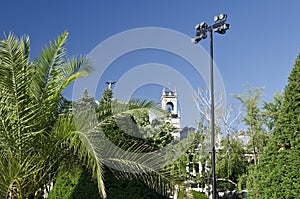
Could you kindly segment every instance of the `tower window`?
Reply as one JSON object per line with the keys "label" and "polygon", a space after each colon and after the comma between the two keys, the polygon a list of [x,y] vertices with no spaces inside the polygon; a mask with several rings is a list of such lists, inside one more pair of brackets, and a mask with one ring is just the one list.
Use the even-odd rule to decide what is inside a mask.
{"label": "tower window", "polygon": [[166,111],[172,113],[174,109],[174,106],[172,102],[168,102],[166,105]]}

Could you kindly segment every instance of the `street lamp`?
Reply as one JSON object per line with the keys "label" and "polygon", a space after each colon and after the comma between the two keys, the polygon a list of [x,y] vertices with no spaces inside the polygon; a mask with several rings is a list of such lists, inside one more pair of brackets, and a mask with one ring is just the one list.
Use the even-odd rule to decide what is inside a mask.
{"label": "street lamp", "polygon": [[211,136],[212,154],[211,159],[212,157],[212,199],[216,199],[216,193],[217,195],[216,188],[217,186],[215,170],[215,134],[214,125],[215,121],[214,110],[214,90],[213,69],[213,31],[220,34],[225,34],[228,29],[229,29],[230,25],[226,23],[227,18],[227,14],[221,14],[219,15],[214,17],[214,21],[215,23],[213,25],[209,26],[204,22],[200,23],[201,24],[196,25],[195,29],[196,31],[196,37],[192,38],[192,42],[196,44],[200,42],[203,39],[207,38],[207,32],[211,33],[210,34],[210,72],[211,90],[210,95],[211,93]]}

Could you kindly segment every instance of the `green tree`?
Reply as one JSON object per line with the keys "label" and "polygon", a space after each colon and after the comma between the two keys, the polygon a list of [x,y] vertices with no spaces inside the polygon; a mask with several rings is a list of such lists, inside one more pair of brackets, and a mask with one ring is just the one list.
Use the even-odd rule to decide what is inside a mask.
{"label": "green tree", "polygon": [[[229,137],[222,140],[222,148],[218,151],[217,158],[216,170],[219,181],[218,180],[218,185],[219,189],[223,189],[223,191],[232,190],[237,190],[237,186],[239,179],[242,175],[246,173],[248,164],[245,158],[245,152],[244,148],[237,138],[233,136],[234,137],[230,139]],[[224,186],[223,187],[220,185],[224,184]]]}
{"label": "green tree", "polygon": [[[129,135],[123,130],[133,130],[138,132],[142,126],[149,125],[149,119],[147,107],[155,108],[153,102],[145,100],[130,100],[128,103],[122,102],[112,98],[112,89],[105,89],[97,106],[93,98],[86,89],[83,93],[83,97],[72,104],[79,113],[84,113],[84,111],[92,111],[91,109],[96,108],[97,120],[101,125],[101,129],[105,135],[115,145],[125,150],[133,150],[137,149],[131,145],[138,147],[144,147],[148,150],[151,151],[157,147],[149,147],[147,144],[151,146],[156,146],[156,143]],[[87,172],[80,165],[76,165],[75,170],[71,168],[66,172],[61,172],[62,176],[58,178],[49,196],[51,198],[63,198],[67,199],[72,198],[100,198],[99,194],[95,193],[95,185],[91,180],[91,175]],[[108,198],[124,198],[124,193],[126,193],[128,198],[166,198],[148,187],[144,187],[147,185],[129,174],[130,179],[126,179],[118,175],[119,173],[113,169],[104,166],[104,177],[107,190],[106,190]],[[137,126],[127,128],[128,123],[126,123],[124,128],[122,128],[123,123],[120,121],[116,121],[113,114],[119,111],[120,106],[123,114],[127,112],[126,114],[129,118]],[[156,133],[159,134],[162,129],[157,129]],[[116,174],[119,178],[117,179],[111,174]],[[129,110],[123,112],[127,107]],[[164,123],[160,119],[159,122]]]}
{"label": "green tree", "polygon": [[269,102],[263,102],[262,111],[263,118],[266,129],[269,133],[272,133],[274,129],[275,125],[276,120],[277,121],[279,114],[279,110],[281,106],[282,100],[282,95],[278,93],[275,93],[273,97],[273,101]]}
{"label": "green tree", "polygon": [[[57,180],[54,187],[50,192],[47,198],[52,199],[100,199],[101,197],[98,192],[97,185],[88,172],[83,168],[75,167],[62,174]],[[109,169],[105,168],[105,172],[104,176],[107,189],[107,199],[121,199],[125,198],[134,199],[154,199],[167,199],[168,197],[160,194],[156,192],[156,190],[150,188],[141,181],[137,179],[133,179],[117,178]]]}
{"label": "green tree", "polygon": [[298,198],[300,194],[300,184],[299,180],[300,172],[299,167],[300,161],[299,157],[300,153],[300,80],[300,54],[296,60],[288,80],[288,84],[284,90],[282,102],[277,119],[275,123],[274,131],[261,159],[261,161],[257,168],[253,169],[251,174],[254,176],[252,181],[249,181],[249,190],[251,190],[250,194],[252,198],[284,198],[289,199],[294,198]]}
{"label": "green tree", "polygon": [[244,107],[245,109],[245,113],[242,117],[243,120],[247,128],[247,132],[250,137],[250,141],[247,147],[252,152],[253,156],[253,160],[255,165],[258,164],[259,155],[262,151],[267,142],[268,138],[268,134],[264,131],[263,126],[263,117],[262,112],[259,106],[259,105],[263,91],[261,88],[256,88],[252,89],[248,88],[247,89],[243,94],[237,95],[233,95],[235,98],[239,100]]}
{"label": "green tree", "polygon": [[[103,131],[108,138],[116,145],[125,149],[131,146],[135,143],[139,143],[145,145],[147,145],[149,150],[156,150],[161,148],[172,141],[172,137],[171,133],[175,130],[175,127],[169,123],[166,123],[164,117],[155,118],[151,123],[149,115],[149,109],[151,109],[160,115],[165,115],[160,108],[155,102],[143,99],[132,99],[127,102],[121,102],[116,99],[113,99],[113,94],[112,90],[108,88],[102,93],[102,97],[99,101],[99,105],[95,107],[96,109],[97,116],[99,121],[103,123],[102,127]],[[123,115],[127,118],[124,125],[124,121],[120,121],[118,117],[114,117],[113,114],[121,110],[119,109],[124,110]],[[125,119],[122,116],[121,120]]]}
{"label": "green tree", "polygon": [[111,116],[112,114],[111,103],[113,94],[111,89],[107,88],[108,89],[105,89],[100,100],[99,101],[98,100],[99,104],[96,109],[97,114],[99,122],[107,118],[107,116]]}
{"label": "green tree", "polygon": [[66,31],[54,42],[50,43],[50,46],[43,49],[43,53],[34,61],[30,61],[30,42],[28,37],[16,38],[12,33],[0,42],[0,48],[0,141],[0,149],[1,153],[0,158],[0,198],[6,198],[9,196],[13,198],[38,198],[48,183],[51,174],[55,175],[57,169],[59,164],[59,160],[66,153],[58,153],[57,148],[57,137],[53,135],[59,132],[57,127],[62,117],[61,114],[65,111],[68,104],[61,94],[62,90],[74,80],[77,78],[88,74],[88,70],[81,67],[88,63],[85,57],[66,58],[65,44],[68,34]]}
{"label": "green tree", "polygon": [[[111,164],[114,162],[118,165],[118,169],[105,167],[104,171],[110,173],[111,171],[121,179],[124,177],[130,177],[130,180],[123,179],[128,183],[135,184],[136,187],[146,186],[140,182],[136,177],[141,177],[145,180],[147,185],[153,188],[158,184],[161,193],[165,194],[165,187],[168,187],[168,183],[163,186],[164,181],[160,180],[155,182],[153,180],[158,179],[162,176],[156,172],[156,171],[149,175],[144,172],[145,171],[140,170],[142,173],[138,175],[137,174],[131,175],[128,172],[124,175],[118,171],[123,170],[127,170],[133,167],[138,174],[138,168],[135,168],[137,165],[128,166],[127,162],[129,162],[126,156],[124,160],[118,160],[110,157],[114,154],[114,150],[118,148],[127,152],[139,152],[151,152],[154,150],[159,148],[159,145],[151,140],[144,139],[144,127],[150,125],[149,116],[149,108],[153,111],[162,112],[155,102],[139,99],[133,99],[128,102],[120,101],[112,98],[112,89],[105,89],[99,102],[95,107],[89,106],[90,102],[82,99],[90,99],[90,97],[85,90],[83,97],[74,106],[85,107],[85,109],[79,108],[79,115],[87,113],[88,117],[83,119],[84,123],[83,126],[87,126],[87,121],[96,121],[96,125],[97,131],[101,131],[103,134],[99,136],[99,134],[94,134],[92,139],[98,139],[109,138],[105,142],[101,141],[103,151],[100,155],[102,156],[102,161]],[[95,108],[97,118],[89,118],[91,112]],[[108,198],[115,197],[114,192],[108,190]],[[160,134],[164,130],[161,128],[156,128],[155,134]],[[126,190],[120,188],[120,191],[126,192],[130,190],[126,188]],[[119,152],[115,154],[119,156],[124,156],[124,154],[118,154]],[[163,147],[168,143],[165,140]],[[151,161],[160,163],[154,159]],[[103,157],[107,155],[108,159]],[[113,185],[109,184],[107,185],[110,187]],[[107,183],[112,181],[106,180]],[[170,131],[169,133],[169,137],[171,137]],[[164,137],[160,139],[164,141]],[[114,147],[108,146],[112,144]],[[111,151],[110,148],[116,148],[112,150]],[[108,175],[104,174],[104,178]],[[83,118],[79,116],[80,120]],[[144,156],[146,162],[148,161]],[[121,161],[125,163],[120,164]],[[126,167],[124,169],[119,167]],[[131,194],[130,197],[135,195]],[[144,167],[146,166],[140,165],[140,166]]]}
{"label": "green tree", "polygon": [[96,105],[94,98],[95,97],[90,96],[87,89],[86,88],[83,92],[83,94],[82,98],[81,98],[77,101],[79,102],[73,103],[72,107],[75,109],[80,110],[90,108],[94,108]]}
{"label": "green tree", "polygon": [[[72,115],[70,104],[61,94],[62,90],[67,87],[70,83],[80,77],[88,75],[90,69],[88,60],[84,57],[67,58],[65,47],[68,33],[64,32],[56,41],[50,43],[49,47],[45,47],[41,55],[33,61],[29,60],[30,41],[28,37],[18,38],[11,34],[1,41],[0,48],[0,149],[0,198],[40,198],[46,186],[56,179],[59,169],[64,169],[80,164],[89,170],[97,181],[98,189],[103,198],[107,198],[103,176],[103,164],[113,165],[121,171],[135,170],[134,177],[140,177],[148,183],[154,186],[157,184],[161,185],[162,180],[157,180],[165,177],[152,167],[154,160],[163,161],[159,154],[153,154],[150,158],[137,156],[134,154],[109,145],[101,127],[105,121],[99,123],[91,112],[94,106],[88,106],[81,110],[75,110]],[[122,105],[116,108],[111,117],[118,118],[119,121],[127,121],[125,116],[133,112],[144,111],[147,107],[139,107],[129,110]],[[141,152],[145,148],[132,145],[131,152]],[[124,173],[125,178],[129,173]]]}

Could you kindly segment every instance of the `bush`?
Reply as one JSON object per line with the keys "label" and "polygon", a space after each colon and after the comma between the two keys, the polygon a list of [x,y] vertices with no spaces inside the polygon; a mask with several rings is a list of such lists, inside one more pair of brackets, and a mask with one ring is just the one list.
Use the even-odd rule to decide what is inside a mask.
{"label": "bush", "polygon": [[[96,182],[92,179],[90,174],[86,171],[82,169],[77,168],[72,171],[69,171],[57,179],[54,188],[50,192],[48,198],[51,199],[101,199],[98,190]],[[168,197],[159,194],[153,190],[149,188],[142,182],[138,180],[118,179],[107,169],[105,169],[105,182],[107,195],[108,199],[163,199],[167,199]]]}
{"label": "bush", "polygon": [[193,194],[194,199],[208,199],[207,195],[206,195],[203,193],[192,190],[191,189],[192,196]]}
{"label": "bush", "polygon": [[92,199],[99,199],[101,198],[99,194],[97,186],[88,173],[84,170],[79,168],[76,168],[71,171],[66,172],[58,178],[56,182],[55,181],[55,185],[49,194],[48,199],[87,199],[85,198]]}

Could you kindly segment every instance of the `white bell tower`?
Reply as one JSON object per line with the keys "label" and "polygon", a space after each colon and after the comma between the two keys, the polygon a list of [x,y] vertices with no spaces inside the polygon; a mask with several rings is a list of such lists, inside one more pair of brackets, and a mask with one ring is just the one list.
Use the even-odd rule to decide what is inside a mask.
{"label": "white bell tower", "polygon": [[166,92],[165,87],[162,92],[161,101],[162,109],[165,110],[170,113],[170,121],[176,128],[180,129],[180,115],[178,109],[178,99],[175,87],[174,91],[167,91]]}

